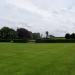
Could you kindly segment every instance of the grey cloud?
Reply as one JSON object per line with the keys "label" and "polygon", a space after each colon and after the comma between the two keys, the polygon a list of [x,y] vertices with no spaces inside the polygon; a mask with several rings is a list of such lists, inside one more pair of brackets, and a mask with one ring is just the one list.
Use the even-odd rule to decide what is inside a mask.
{"label": "grey cloud", "polygon": [[[42,33],[43,33],[47,30],[51,33],[49,34],[53,34],[57,36],[63,36],[65,33],[70,32],[70,33],[75,32],[75,20],[74,22],[75,18],[75,1],[73,0],[35,0],[37,1],[33,0],[10,0],[12,1],[8,0],[0,0],[0,10],[1,8],[0,13],[0,27],[5,26],[1,24],[5,24],[6,25],[14,28],[18,26],[18,24],[23,23],[27,24],[27,25],[31,26],[27,29],[33,30],[31,31],[36,32],[38,31]],[[20,26],[26,27],[26,25],[25,26],[23,25]]]}

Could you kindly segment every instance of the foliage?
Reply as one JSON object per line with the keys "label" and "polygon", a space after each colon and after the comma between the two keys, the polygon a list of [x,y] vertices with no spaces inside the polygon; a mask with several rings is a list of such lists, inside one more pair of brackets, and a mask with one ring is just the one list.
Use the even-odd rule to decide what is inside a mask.
{"label": "foliage", "polygon": [[5,39],[0,39],[0,42],[11,42],[11,40]]}
{"label": "foliage", "polygon": [[18,38],[21,39],[31,39],[32,38],[31,34],[33,34],[31,32],[23,28],[18,28],[20,29],[17,29]]}
{"label": "foliage", "polygon": [[36,39],[34,40],[41,38],[40,33],[32,33],[33,37],[33,39]]}
{"label": "foliage", "polygon": [[75,39],[75,33],[72,33],[70,36],[71,39]]}
{"label": "foliage", "polygon": [[0,31],[0,38],[3,39],[8,39],[6,40],[11,39],[15,39],[16,37],[16,31],[13,29],[7,27],[3,27]]}
{"label": "foliage", "polygon": [[75,33],[69,34],[68,32],[65,36],[66,39],[74,39],[75,41]]}
{"label": "foliage", "polygon": [[16,39],[12,41],[14,42],[12,43],[27,43],[29,41],[27,40],[20,39]]}
{"label": "foliage", "polygon": [[47,32],[46,30],[46,38],[48,38],[49,34],[48,30]]}
{"label": "foliage", "polygon": [[66,39],[70,39],[71,37],[69,33],[68,32],[65,36]]}
{"label": "foliage", "polygon": [[0,39],[7,40],[20,39],[26,40],[29,39],[27,40],[32,39],[32,32],[28,31],[27,29],[21,28],[20,28],[15,31],[15,30],[8,27],[4,27],[0,29]]}
{"label": "foliage", "polygon": [[71,39],[67,40],[68,39],[38,39],[37,38],[36,43],[75,43],[75,40]]}

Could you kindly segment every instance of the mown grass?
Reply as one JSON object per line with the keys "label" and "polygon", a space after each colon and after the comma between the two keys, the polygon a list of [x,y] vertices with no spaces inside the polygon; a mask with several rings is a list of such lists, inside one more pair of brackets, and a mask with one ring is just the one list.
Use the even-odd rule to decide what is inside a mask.
{"label": "mown grass", "polygon": [[59,43],[53,44],[36,44],[36,43],[34,44],[30,43],[24,44],[16,43],[18,44],[14,43],[0,43],[0,75],[75,75],[75,43],[65,43],[67,44],[63,43],[63,44],[61,43],[57,44]]}

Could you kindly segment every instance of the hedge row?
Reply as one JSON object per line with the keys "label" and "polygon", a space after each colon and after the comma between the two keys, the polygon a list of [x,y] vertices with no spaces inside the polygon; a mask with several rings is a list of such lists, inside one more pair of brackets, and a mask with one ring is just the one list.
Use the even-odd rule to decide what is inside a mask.
{"label": "hedge row", "polygon": [[[38,39],[34,42],[39,43],[75,43],[75,40],[69,39]],[[7,42],[20,43],[27,43],[28,41],[29,40],[18,39],[14,40],[10,40],[0,39],[0,42]]]}
{"label": "hedge row", "polygon": [[10,42],[12,40],[0,39],[0,42]]}
{"label": "hedge row", "polygon": [[27,43],[28,41],[29,40],[25,40],[19,39],[13,40],[1,39],[0,38],[0,42],[7,42],[18,43]]}
{"label": "hedge row", "polygon": [[20,41],[18,38],[17,40],[13,40],[13,43],[27,43],[28,41],[29,40],[24,40],[20,39]]}
{"label": "hedge row", "polygon": [[36,43],[75,43],[75,40],[69,39],[70,40],[64,39],[38,39],[37,38]]}

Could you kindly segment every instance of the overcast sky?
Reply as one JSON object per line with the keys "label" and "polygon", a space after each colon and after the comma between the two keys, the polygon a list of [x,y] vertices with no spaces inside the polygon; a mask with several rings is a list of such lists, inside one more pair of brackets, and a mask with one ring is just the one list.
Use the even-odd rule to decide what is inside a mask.
{"label": "overcast sky", "polygon": [[0,0],[0,27],[5,26],[14,27],[12,28],[23,27],[28,28],[30,30],[34,32],[39,32],[44,33],[45,31],[49,31],[49,33],[54,35],[57,36],[62,36],[66,33],[70,33],[75,32],[75,0]]}

